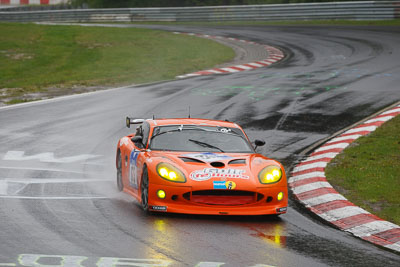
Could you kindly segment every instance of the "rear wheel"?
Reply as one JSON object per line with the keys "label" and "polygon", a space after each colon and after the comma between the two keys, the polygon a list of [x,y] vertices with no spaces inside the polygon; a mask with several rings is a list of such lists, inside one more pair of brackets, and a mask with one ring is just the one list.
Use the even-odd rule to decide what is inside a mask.
{"label": "rear wheel", "polygon": [[149,185],[148,176],[148,172],[146,166],[144,166],[144,168],[142,176],[141,187],[140,185],[141,193],[141,204],[144,211],[148,212],[149,208],[148,203],[148,189]]}
{"label": "rear wheel", "polygon": [[121,153],[122,152],[118,151],[117,158],[117,187],[119,191],[121,191],[123,190],[122,173],[122,162]]}

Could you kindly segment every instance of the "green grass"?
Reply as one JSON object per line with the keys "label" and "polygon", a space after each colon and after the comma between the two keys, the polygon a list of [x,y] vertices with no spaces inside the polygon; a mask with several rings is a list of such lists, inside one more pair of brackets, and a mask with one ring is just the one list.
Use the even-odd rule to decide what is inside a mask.
{"label": "green grass", "polygon": [[262,25],[269,26],[300,26],[304,25],[309,26],[323,26],[327,25],[336,26],[334,25],[343,26],[400,26],[400,19],[395,19],[391,20],[315,20],[293,21],[232,21],[210,22],[133,22],[133,24],[159,24],[182,25],[192,25],[215,26],[253,26]]}
{"label": "green grass", "polygon": [[372,213],[393,223],[400,224],[400,116],[397,117],[384,124],[374,132],[368,136],[359,138],[328,164],[326,171],[326,175],[329,182],[341,193],[352,202],[362,207]]}
{"label": "green grass", "polygon": [[199,38],[146,29],[67,26],[57,26],[26,24],[0,23],[0,98],[20,97],[25,94],[45,91],[48,87],[92,86],[99,85],[104,86],[134,84],[171,79],[178,75],[212,67],[218,64],[232,60],[235,54],[232,49],[210,40]]}

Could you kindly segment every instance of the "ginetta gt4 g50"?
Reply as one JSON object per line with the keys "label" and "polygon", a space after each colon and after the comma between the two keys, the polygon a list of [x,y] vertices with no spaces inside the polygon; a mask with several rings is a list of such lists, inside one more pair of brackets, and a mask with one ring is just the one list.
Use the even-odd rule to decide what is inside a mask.
{"label": "ginetta gt4 g50", "polygon": [[[287,180],[283,166],[278,162],[256,153],[243,129],[233,122],[198,119],[132,119],[127,117],[127,128],[134,124],[138,125],[135,132],[119,140],[116,154],[117,182],[118,189],[131,195],[138,200],[145,211],[195,214],[234,215],[252,215],[279,214],[286,213],[288,201],[287,186]],[[262,141],[255,140],[256,147],[266,143]]]}

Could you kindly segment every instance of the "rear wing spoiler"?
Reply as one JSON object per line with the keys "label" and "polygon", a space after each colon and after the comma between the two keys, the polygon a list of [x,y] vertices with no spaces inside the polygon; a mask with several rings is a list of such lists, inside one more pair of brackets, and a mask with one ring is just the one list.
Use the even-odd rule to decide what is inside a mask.
{"label": "rear wing spoiler", "polygon": [[141,124],[146,120],[144,119],[136,119],[128,117],[126,117],[126,127],[129,128],[130,128],[130,125],[135,124]]}

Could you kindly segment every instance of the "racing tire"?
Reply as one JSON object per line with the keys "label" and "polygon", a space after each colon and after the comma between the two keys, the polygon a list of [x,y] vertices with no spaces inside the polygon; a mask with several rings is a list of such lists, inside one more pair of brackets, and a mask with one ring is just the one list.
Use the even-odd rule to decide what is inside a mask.
{"label": "racing tire", "polygon": [[122,162],[121,153],[122,152],[118,151],[117,158],[117,187],[119,192],[123,191],[123,187],[122,174]]}
{"label": "racing tire", "polygon": [[147,168],[148,167],[144,166],[141,183],[140,189],[141,193],[141,204],[142,208],[145,212],[149,212],[148,197],[149,197],[148,188],[149,187],[148,174]]}

